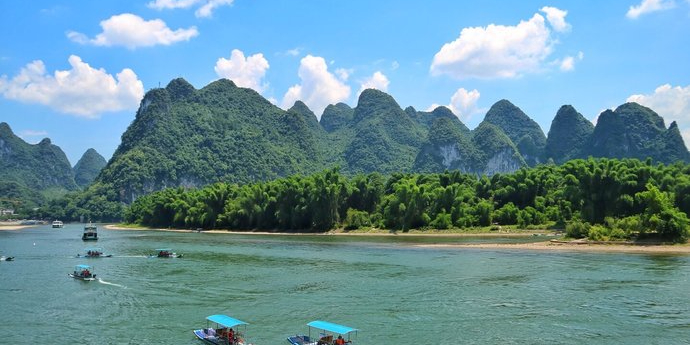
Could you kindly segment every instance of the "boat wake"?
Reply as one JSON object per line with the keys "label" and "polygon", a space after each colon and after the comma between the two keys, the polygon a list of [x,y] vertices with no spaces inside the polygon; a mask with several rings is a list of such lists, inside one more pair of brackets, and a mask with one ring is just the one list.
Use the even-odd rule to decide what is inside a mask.
{"label": "boat wake", "polygon": [[114,286],[124,288],[126,289],[126,286],[125,286],[118,284],[105,281],[99,278],[97,278],[97,281],[102,284]]}

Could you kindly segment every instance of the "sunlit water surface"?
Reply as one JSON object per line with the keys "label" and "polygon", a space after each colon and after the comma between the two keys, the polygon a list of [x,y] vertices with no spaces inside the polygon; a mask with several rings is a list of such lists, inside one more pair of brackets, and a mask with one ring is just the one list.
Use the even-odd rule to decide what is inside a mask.
{"label": "sunlit water surface", "polygon": [[[690,344],[690,256],[607,253],[581,253],[429,247],[418,244],[465,242],[504,242],[512,239],[322,236],[278,236],[138,231],[112,231],[100,229],[98,243],[81,242],[82,224],[67,224],[63,230],[46,226],[16,231],[0,231],[0,254],[17,257],[15,262],[0,262],[0,344],[198,344],[190,330],[206,326],[205,316],[221,312],[248,322],[248,339],[255,344],[287,344],[286,336],[307,331],[306,322],[321,319],[359,328],[355,344]],[[80,262],[93,265],[99,281],[81,282],[66,276]],[[97,246],[114,257],[94,259],[74,258],[89,246]],[[147,258],[155,248],[169,247],[185,256],[180,259]]]}

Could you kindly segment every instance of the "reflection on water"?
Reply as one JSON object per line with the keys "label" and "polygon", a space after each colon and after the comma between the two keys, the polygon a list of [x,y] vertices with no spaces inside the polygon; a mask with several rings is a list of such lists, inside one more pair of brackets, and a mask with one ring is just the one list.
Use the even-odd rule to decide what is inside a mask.
{"label": "reflection on water", "polygon": [[[509,242],[517,239],[437,238],[402,236],[264,236],[100,230],[98,245],[113,258],[74,258],[87,247],[80,239],[82,226],[69,224],[59,231],[47,227],[0,232],[0,253],[17,257],[15,262],[0,262],[0,343],[99,344],[198,344],[190,330],[206,325],[205,316],[222,312],[249,322],[249,339],[256,344],[287,344],[285,336],[307,330],[305,324],[313,319],[323,319],[360,328],[357,344],[408,344],[412,338],[418,344],[686,344],[690,325],[690,257],[682,255],[660,255],[545,252],[421,247],[417,244],[491,242]],[[78,263],[89,263],[100,279],[89,283],[67,278],[67,273]],[[184,254],[184,258],[148,258],[155,248],[167,247]],[[531,237],[517,241],[535,241]]]}

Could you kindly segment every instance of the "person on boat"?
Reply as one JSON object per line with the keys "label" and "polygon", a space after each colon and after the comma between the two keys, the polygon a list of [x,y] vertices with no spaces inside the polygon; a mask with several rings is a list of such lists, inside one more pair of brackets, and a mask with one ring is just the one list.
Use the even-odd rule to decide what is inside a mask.
{"label": "person on boat", "polygon": [[231,328],[229,328],[227,333],[228,339],[230,344],[234,344],[234,330]]}
{"label": "person on boat", "polygon": [[343,335],[339,335],[337,339],[335,341],[335,345],[343,345],[350,342],[349,340],[347,341],[346,342],[342,336]]}
{"label": "person on boat", "polygon": [[86,268],[83,272],[83,277],[90,277],[90,271],[87,269]]}

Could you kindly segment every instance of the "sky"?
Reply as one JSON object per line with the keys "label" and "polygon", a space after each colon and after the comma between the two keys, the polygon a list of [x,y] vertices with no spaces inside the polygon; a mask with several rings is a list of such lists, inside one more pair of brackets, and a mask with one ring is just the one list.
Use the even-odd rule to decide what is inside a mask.
{"label": "sky", "polygon": [[570,104],[593,123],[601,112],[632,100],[649,107],[664,117],[667,127],[676,120],[686,142],[690,144],[690,0],[453,1],[359,0],[139,0],[38,0],[34,1],[0,0],[0,122],[7,122],[16,134],[32,145],[46,137],[62,148],[73,166],[89,147],[110,159],[135,114],[144,93],[181,76],[198,89],[220,78],[232,79],[238,86],[252,88],[284,110],[292,106],[296,100],[302,100],[320,117],[326,105],[344,102],[354,107],[362,90],[373,87],[391,94],[402,107],[430,110],[439,105],[447,106],[471,129],[477,126],[493,103],[507,98],[538,123],[546,135],[559,106]]}

